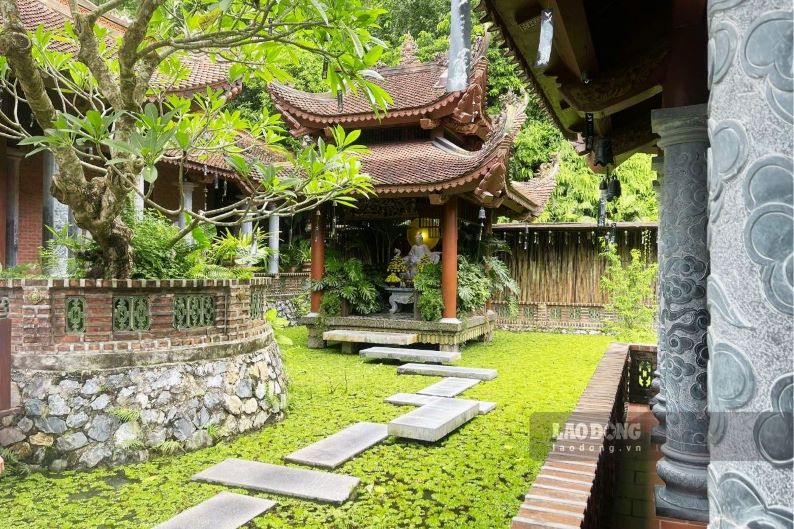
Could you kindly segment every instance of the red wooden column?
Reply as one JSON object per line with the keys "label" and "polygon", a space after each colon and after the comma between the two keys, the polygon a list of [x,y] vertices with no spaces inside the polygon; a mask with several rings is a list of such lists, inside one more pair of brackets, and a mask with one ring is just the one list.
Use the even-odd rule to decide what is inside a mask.
{"label": "red wooden column", "polygon": [[[322,280],[324,269],[324,240],[325,238],[324,219],[321,206],[318,206],[313,213],[311,220],[311,269],[310,276],[312,283]],[[312,290],[311,295],[311,313],[319,315],[322,297],[322,292]]]}
{"label": "red wooden column", "polygon": [[442,225],[442,270],[441,287],[443,304],[442,321],[458,323],[456,302],[457,292],[457,268],[458,210],[458,198],[453,196],[448,199],[444,206]]}

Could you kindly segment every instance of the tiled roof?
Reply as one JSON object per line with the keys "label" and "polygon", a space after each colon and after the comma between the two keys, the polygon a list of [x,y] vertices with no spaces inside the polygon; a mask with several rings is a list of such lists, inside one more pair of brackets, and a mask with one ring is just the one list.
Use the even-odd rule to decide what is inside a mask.
{"label": "tiled roof", "polygon": [[[446,67],[439,64],[422,64],[378,70],[384,80],[372,80],[390,94],[395,103],[388,112],[413,109],[424,109],[440,102],[451,95],[446,92],[445,81]],[[269,88],[270,92],[278,102],[283,102],[309,115],[320,116],[332,116],[341,120],[348,116],[373,113],[370,101],[361,93],[356,94],[348,93],[344,95],[341,111],[336,98],[329,93],[311,93],[298,90],[273,81]]]}
{"label": "tiled roof", "polygon": [[[445,56],[435,62],[403,65],[395,67],[377,69],[383,80],[371,80],[388,92],[394,102],[388,106],[385,118],[392,121],[401,118],[431,117],[436,118],[449,113],[466,91],[446,92],[447,65]],[[299,90],[277,82],[268,84],[268,89],[277,107],[289,121],[291,116],[308,123],[310,127],[317,128],[332,124],[379,120],[385,116],[376,116],[371,104],[364,94],[348,92],[343,96],[341,109],[337,98],[330,93],[312,93]],[[486,69],[487,61],[486,56],[488,37],[479,39],[473,51],[470,78],[471,83],[479,82],[477,75]],[[299,124],[293,123],[293,128],[299,128]]]}
{"label": "tiled roof", "polygon": [[[200,156],[196,154],[191,154],[185,164],[186,168],[200,174],[223,177],[242,182],[242,179],[238,178],[237,173],[227,162],[223,153],[219,152],[213,152],[205,156]],[[235,144],[243,150],[242,156],[249,159],[255,159],[263,163],[278,165],[285,164],[287,158],[283,153],[272,148],[247,134],[240,133]],[[178,158],[179,154],[176,150],[165,153],[171,158],[163,158],[163,162],[178,166]]]}
{"label": "tiled roof", "polygon": [[559,167],[559,162],[555,160],[549,164],[546,164],[536,176],[528,181],[524,182],[511,182],[510,185],[515,191],[535,204],[533,215],[538,216],[545,206],[556,187],[556,181],[555,177]]}
{"label": "tiled roof", "polygon": [[[187,77],[180,79],[166,87],[169,92],[188,93],[210,87],[235,91],[239,90],[239,85],[230,83],[229,78],[229,65],[219,62],[211,62],[208,57],[193,55],[182,60],[189,71]],[[34,31],[41,26],[49,30],[58,30],[63,28],[66,21],[71,19],[69,8],[63,0],[17,0],[21,19],[27,30]],[[104,16],[97,23],[117,33],[125,32],[126,27],[126,21],[110,16]],[[54,40],[49,44],[53,49],[63,52],[72,53],[76,51],[71,43]],[[81,0],[80,5],[84,12],[95,6],[88,2]]]}

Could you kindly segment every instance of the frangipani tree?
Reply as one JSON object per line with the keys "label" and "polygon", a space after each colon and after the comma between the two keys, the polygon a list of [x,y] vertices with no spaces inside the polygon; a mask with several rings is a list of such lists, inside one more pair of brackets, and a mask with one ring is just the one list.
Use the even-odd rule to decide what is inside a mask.
{"label": "frangipani tree", "polygon": [[[266,81],[288,78],[282,67],[294,59],[298,50],[318,54],[328,63],[327,75],[332,91],[362,90],[376,108],[385,109],[390,97],[372,81],[372,68],[382,53],[381,43],[369,33],[381,11],[367,7],[365,0],[145,0],[136,2],[123,31],[108,30],[105,16],[129,4],[126,0],[111,0],[98,7],[76,0],[70,0],[71,21],[55,32],[41,27],[31,32],[24,27],[16,0],[0,0],[0,82],[6,101],[0,112],[0,136],[52,153],[60,169],[52,183],[52,195],[71,208],[76,225],[88,231],[102,250],[101,268],[105,277],[128,278],[132,267],[131,232],[121,216],[134,194],[164,214],[188,216],[185,234],[201,222],[230,227],[244,218],[255,221],[275,214],[290,215],[329,201],[346,204],[373,191],[368,176],[362,173],[357,156],[363,149],[353,143],[359,134],[333,130],[333,142],[317,141],[287,156],[287,164],[271,165],[253,156],[258,149],[278,147],[284,132],[275,116],[265,115],[254,124],[227,107],[228,92],[209,88],[197,94],[180,93],[178,87],[192,69],[227,64],[230,82],[244,82],[255,75]],[[151,200],[160,161],[169,160],[180,166],[180,187],[187,162],[220,156],[238,173],[248,194],[234,203],[211,211],[169,210]],[[21,109],[30,108],[32,120],[21,119]],[[151,183],[144,194],[141,178]]]}

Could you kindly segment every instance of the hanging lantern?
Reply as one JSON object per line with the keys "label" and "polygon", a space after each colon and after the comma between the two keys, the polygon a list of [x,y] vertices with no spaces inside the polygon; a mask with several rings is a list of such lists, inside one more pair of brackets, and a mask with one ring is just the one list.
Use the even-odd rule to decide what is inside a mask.
{"label": "hanging lantern", "polygon": [[213,186],[215,190],[218,190],[219,188],[219,180],[217,174],[215,174],[213,180]]}
{"label": "hanging lantern", "polygon": [[225,198],[227,194],[228,184],[228,180],[224,179],[223,186],[223,198]]}
{"label": "hanging lantern", "polygon": [[323,79],[327,79],[328,73],[329,61],[327,57],[324,57],[323,62],[322,73],[322,77]]}
{"label": "hanging lantern", "polygon": [[340,89],[337,93],[337,98],[338,112],[342,112],[344,108],[344,96],[341,90]]}
{"label": "hanging lantern", "polygon": [[534,243],[535,245],[539,244],[538,233],[539,232],[535,232],[534,235]]}
{"label": "hanging lantern", "polygon": [[529,228],[525,226],[524,231],[524,238],[523,249],[526,250],[527,250],[528,241],[529,237]]}
{"label": "hanging lantern", "polygon": [[478,236],[478,240],[482,240],[482,238],[484,230],[484,221],[486,217],[486,213],[485,208],[481,206],[478,213],[478,218],[480,221],[480,230]]}

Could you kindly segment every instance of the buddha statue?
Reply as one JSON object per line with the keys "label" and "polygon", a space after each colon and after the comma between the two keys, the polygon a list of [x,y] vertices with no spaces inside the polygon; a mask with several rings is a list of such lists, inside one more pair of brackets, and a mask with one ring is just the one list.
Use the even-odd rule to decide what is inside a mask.
{"label": "buddha statue", "polygon": [[412,279],[416,274],[417,270],[416,269],[418,264],[424,256],[428,256],[431,262],[437,263],[439,259],[438,253],[432,252],[428,246],[424,242],[423,237],[421,232],[417,232],[415,239],[415,243],[411,248],[407,256],[404,258],[409,270],[409,275]]}

